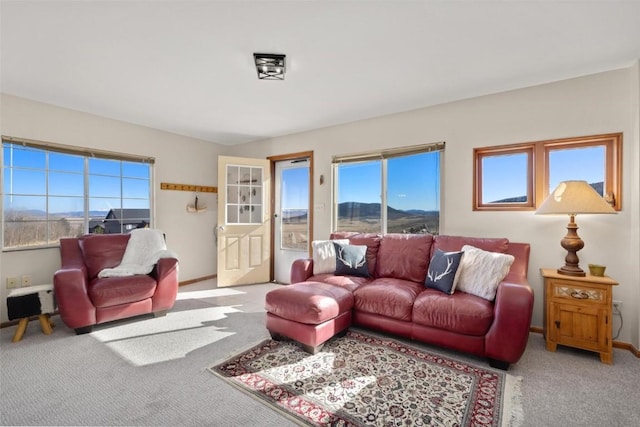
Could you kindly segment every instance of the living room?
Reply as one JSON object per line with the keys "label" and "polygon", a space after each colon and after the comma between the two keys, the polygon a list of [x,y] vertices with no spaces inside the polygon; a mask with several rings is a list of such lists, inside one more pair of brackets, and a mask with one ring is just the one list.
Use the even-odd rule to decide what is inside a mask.
{"label": "living room", "polygon": [[[220,144],[214,139],[199,138],[137,124],[132,120],[108,118],[116,115],[105,106],[94,106],[103,115],[64,106],[74,105],[61,94],[58,103],[41,101],[48,98],[35,90],[43,84],[33,80],[30,87],[8,89],[4,75],[0,107],[1,135],[86,148],[154,157],[154,227],[165,232],[168,246],[180,255],[180,282],[212,277],[217,271],[214,229],[219,222],[214,208],[198,216],[186,212],[185,206],[192,202],[192,193],[160,190],[160,182],[179,182],[218,186],[217,156],[221,155],[261,158],[305,151],[314,152],[314,206],[328,209],[332,204],[331,182],[320,183],[319,176],[332,177],[332,156],[396,147],[447,141],[442,163],[441,213],[440,234],[484,237],[507,237],[510,241],[531,243],[528,280],[536,296],[531,327],[540,332],[544,322],[543,280],[538,269],[560,267],[566,253],[560,245],[567,223],[567,216],[535,216],[533,211],[473,211],[473,148],[621,132],[623,136],[622,173],[622,208],[617,215],[582,215],[577,219],[585,246],[580,252],[580,264],[584,267],[590,263],[606,265],[608,274],[620,283],[613,291],[613,299],[623,302],[623,323],[613,318],[614,331],[621,327],[616,342],[637,356],[640,344],[640,54],[637,43],[634,59],[614,65],[593,60],[592,72],[576,74],[560,73],[563,77],[545,81],[529,80],[529,84],[516,86],[508,82],[498,90],[430,104],[422,108],[395,110],[390,106],[387,114],[280,134],[238,144]],[[58,247],[22,251],[3,251],[1,257],[1,275],[2,324],[8,321],[4,308],[8,291],[5,285],[7,277],[29,274],[33,284],[49,283],[60,262]],[[25,26],[24,22],[10,23],[13,4],[2,1],[3,70],[16,56],[5,57],[5,46],[14,46],[4,29]],[[318,239],[327,238],[332,229],[331,215],[314,215],[313,236]],[[290,83],[302,67],[288,69],[284,82],[262,82],[255,77],[255,69],[249,70],[250,86]],[[201,201],[212,208],[217,204],[216,195],[201,193]],[[269,86],[268,95],[279,103],[277,87]],[[260,115],[242,116],[239,121],[260,121]],[[247,46],[248,66],[252,66],[252,46]],[[289,59],[295,61],[295,52],[284,47]],[[131,112],[136,109],[136,99],[129,99]],[[3,359],[9,352],[3,340]],[[110,82],[94,82],[109,89]],[[182,112],[173,111],[178,122]],[[189,97],[180,91],[175,97]],[[54,65],[44,60],[42,67]],[[81,77],[72,72],[71,80]]]}

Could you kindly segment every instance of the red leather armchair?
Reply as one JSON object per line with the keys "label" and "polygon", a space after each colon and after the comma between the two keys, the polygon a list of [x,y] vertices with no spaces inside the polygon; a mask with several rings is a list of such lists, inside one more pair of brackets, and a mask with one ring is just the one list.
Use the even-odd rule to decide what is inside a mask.
{"label": "red leather armchair", "polygon": [[178,260],[174,258],[160,258],[152,271],[149,275],[101,278],[97,276],[101,270],[118,266],[122,260],[130,234],[111,234],[105,235],[93,234],[75,238],[60,238],[61,267],[54,275],[54,293],[62,321],[79,334],[91,332],[93,325],[129,317],[152,313],[156,316],[161,316],[174,306],[178,288]]}

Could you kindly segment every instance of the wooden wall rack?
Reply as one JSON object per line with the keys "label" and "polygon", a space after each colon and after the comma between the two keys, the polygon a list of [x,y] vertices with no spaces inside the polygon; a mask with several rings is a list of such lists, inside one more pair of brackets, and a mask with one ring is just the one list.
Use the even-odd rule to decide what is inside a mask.
{"label": "wooden wall rack", "polygon": [[218,191],[217,187],[213,186],[204,186],[184,184],[170,183],[162,182],[159,187],[163,190],[169,190],[186,191],[202,193],[217,193]]}

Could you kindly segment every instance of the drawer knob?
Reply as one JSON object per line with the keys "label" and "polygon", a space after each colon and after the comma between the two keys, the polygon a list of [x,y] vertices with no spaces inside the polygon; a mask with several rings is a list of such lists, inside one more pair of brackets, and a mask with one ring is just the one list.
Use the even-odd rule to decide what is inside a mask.
{"label": "drawer knob", "polygon": [[588,293],[587,293],[583,291],[575,291],[571,293],[571,297],[577,299],[588,299],[589,297]]}

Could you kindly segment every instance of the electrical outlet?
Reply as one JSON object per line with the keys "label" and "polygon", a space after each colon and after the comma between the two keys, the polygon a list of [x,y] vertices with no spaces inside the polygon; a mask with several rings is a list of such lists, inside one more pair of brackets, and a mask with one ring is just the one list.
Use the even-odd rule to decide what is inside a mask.
{"label": "electrical outlet", "polygon": [[31,286],[31,276],[29,275],[23,275],[21,279],[22,287],[26,287]]}
{"label": "electrical outlet", "polygon": [[12,289],[17,287],[18,285],[18,278],[16,277],[7,277],[6,281],[6,285],[7,289]]}
{"label": "electrical outlet", "polygon": [[614,299],[613,304],[614,308],[618,309],[620,311],[622,310],[623,304],[621,301],[615,301]]}

